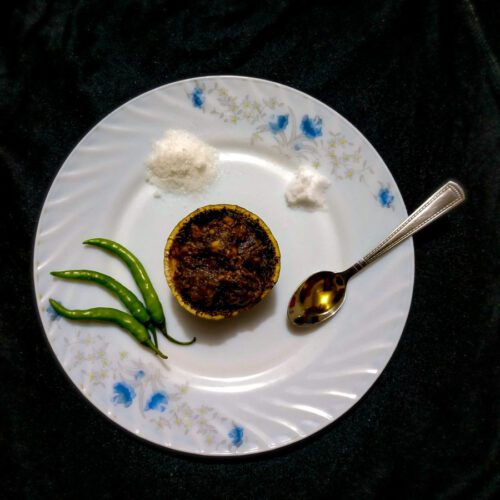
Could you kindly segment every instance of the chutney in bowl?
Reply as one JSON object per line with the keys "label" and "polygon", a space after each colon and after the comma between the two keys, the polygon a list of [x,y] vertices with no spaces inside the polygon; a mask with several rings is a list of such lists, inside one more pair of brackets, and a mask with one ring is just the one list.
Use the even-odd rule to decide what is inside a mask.
{"label": "chutney in bowl", "polygon": [[236,205],[220,204],[201,207],[188,215],[177,224],[168,238],[164,254],[164,268],[167,282],[173,294],[181,306],[192,314],[205,319],[218,320],[234,316],[253,307],[269,294],[280,276],[280,250],[277,242],[267,225],[256,214]]}

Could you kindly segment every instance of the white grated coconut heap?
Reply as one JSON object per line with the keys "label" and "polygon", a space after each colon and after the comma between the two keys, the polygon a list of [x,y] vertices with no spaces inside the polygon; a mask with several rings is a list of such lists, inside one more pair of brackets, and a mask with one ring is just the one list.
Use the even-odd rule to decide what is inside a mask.
{"label": "white grated coconut heap", "polygon": [[202,141],[187,131],[181,130],[167,130],[161,140],[155,142],[152,153],[147,162],[147,180],[154,185],[164,191],[191,192],[199,191],[214,181],[217,175],[216,165],[218,157],[217,150]]}
{"label": "white grated coconut heap", "polygon": [[285,195],[287,201],[289,205],[301,205],[310,208],[325,208],[326,191],[331,183],[326,177],[302,165],[293,179],[288,183]]}

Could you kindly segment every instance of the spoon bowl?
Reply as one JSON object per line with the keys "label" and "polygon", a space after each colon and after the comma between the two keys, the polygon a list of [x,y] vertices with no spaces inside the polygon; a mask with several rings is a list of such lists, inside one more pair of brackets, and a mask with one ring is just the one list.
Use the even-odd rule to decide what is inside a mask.
{"label": "spoon bowl", "polygon": [[329,271],[321,271],[312,275],[301,284],[293,295],[289,303],[288,310],[288,317],[295,324],[300,326],[318,323],[330,318],[340,309],[344,302],[346,289],[347,280],[343,273],[336,273]]}
{"label": "spoon bowl", "polygon": [[317,324],[327,320],[335,315],[340,309],[345,301],[347,282],[353,276],[396,246],[439,217],[443,215],[465,200],[465,194],[462,187],[454,181],[448,181],[395,229],[373,250],[345,271],[341,272],[321,271],[312,275],[301,284],[293,294],[289,302],[287,313],[289,320],[297,326],[304,326]]}

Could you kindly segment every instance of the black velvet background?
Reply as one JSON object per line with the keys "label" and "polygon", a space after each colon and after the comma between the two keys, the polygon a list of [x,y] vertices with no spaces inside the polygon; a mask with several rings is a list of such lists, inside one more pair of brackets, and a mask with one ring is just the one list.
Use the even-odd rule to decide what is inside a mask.
{"label": "black velvet background", "polygon": [[[172,498],[493,498],[500,490],[499,462],[500,382],[498,332],[498,225],[498,176],[500,158],[498,1],[342,1],[325,8],[311,2],[268,2],[259,7],[245,2],[82,1],[78,2],[32,1],[7,2],[0,7],[0,98],[1,238],[0,447],[8,466],[0,469],[2,497],[33,498],[83,497]],[[32,289],[32,245],[38,217],[48,188],[65,158],[88,129],[125,101],[154,87],[183,78],[212,74],[241,74],[275,80],[307,92],[337,110],[360,129],[384,158],[398,183],[408,208],[413,209],[449,176],[461,180],[469,194],[468,203],[415,237],[416,279],[410,315],[397,351],[376,384],[355,408],[329,428],[295,446],[245,460],[202,460],[152,447],[112,425],[80,397],[54,361],[37,318]]]}

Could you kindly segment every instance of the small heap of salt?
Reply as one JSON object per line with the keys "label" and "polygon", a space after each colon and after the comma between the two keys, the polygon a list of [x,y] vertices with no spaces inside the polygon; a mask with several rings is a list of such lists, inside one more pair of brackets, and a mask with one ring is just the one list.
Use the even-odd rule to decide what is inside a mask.
{"label": "small heap of salt", "polygon": [[214,181],[217,175],[217,165],[218,154],[217,150],[202,141],[187,131],[181,130],[167,130],[162,139],[154,143],[152,153],[147,162],[147,180],[154,185],[164,191],[175,191],[185,193],[199,191]]}
{"label": "small heap of salt", "polygon": [[324,208],[326,191],[331,183],[326,177],[302,165],[293,179],[288,183],[285,195],[287,201],[289,205],[301,205],[310,208]]}

